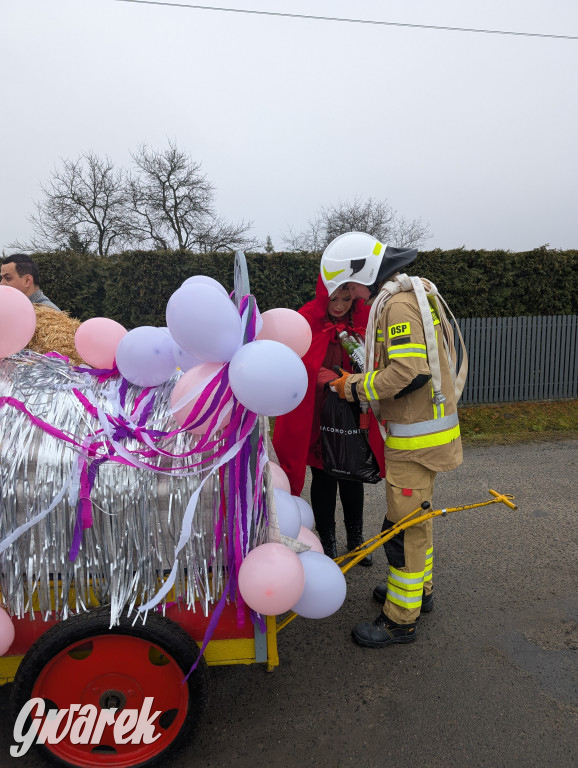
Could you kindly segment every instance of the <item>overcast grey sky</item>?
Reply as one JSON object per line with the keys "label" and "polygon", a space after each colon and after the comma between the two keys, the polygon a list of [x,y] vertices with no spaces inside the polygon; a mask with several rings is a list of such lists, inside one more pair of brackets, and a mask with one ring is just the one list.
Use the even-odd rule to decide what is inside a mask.
{"label": "overcast grey sky", "polygon": [[[547,243],[556,248],[578,248],[578,86],[578,40],[470,33],[261,16],[101,0],[0,0],[0,154],[0,247],[32,234],[27,218],[40,195],[39,186],[62,157],[71,158],[86,150],[109,156],[120,165],[129,165],[131,151],[143,143],[161,149],[171,139],[191,153],[217,188],[217,209],[227,219],[254,221],[253,234],[263,240],[269,234],[278,250],[289,227],[299,231],[323,204],[360,197],[386,198],[400,214],[429,222],[433,235],[425,247],[527,250]],[[419,24],[578,36],[578,0],[223,0],[222,6]]]}

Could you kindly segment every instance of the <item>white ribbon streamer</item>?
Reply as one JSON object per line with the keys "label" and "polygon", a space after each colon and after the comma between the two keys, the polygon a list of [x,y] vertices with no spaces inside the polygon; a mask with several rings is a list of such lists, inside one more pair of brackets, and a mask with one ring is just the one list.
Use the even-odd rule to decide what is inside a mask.
{"label": "white ribbon streamer", "polygon": [[65,482],[64,486],[54,499],[48,508],[42,511],[16,529],[4,539],[0,543],[0,555],[22,535],[48,515],[63,499],[69,486],[71,483],[76,470],[73,468]]}
{"label": "white ribbon streamer", "polygon": [[[139,612],[143,613],[155,607],[170,591],[175,581],[178,565],[178,556],[190,538],[194,514],[200,493],[206,481],[224,464],[231,460],[240,450],[244,441],[239,441],[231,448],[211,470],[202,481],[191,497],[188,504],[183,517],[179,540],[175,548],[175,555],[173,565],[170,573],[164,584],[151,600],[139,607]],[[248,435],[246,439],[250,439]]]}

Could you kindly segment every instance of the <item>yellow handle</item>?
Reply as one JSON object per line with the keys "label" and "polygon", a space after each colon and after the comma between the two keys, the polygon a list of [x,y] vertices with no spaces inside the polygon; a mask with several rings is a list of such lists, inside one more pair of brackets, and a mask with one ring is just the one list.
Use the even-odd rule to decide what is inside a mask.
{"label": "yellow handle", "polygon": [[517,506],[510,501],[509,498],[513,498],[506,495],[497,493],[497,492],[489,488],[489,493],[495,497],[498,500],[503,503],[510,508],[516,510]]}
{"label": "yellow handle", "polygon": [[[444,516],[454,512],[477,508],[498,503],[503,503],[510,508],[516,510],[517,506],[510,500],[515,497],[510,494],[501,494],[489,488],[489,493],[495,498],[491,500],[458,507],[441,509],[425,512],[423,508],[419,507],[396,523],[390,528],[383,531],[362,544],[346,555],[335,558],[335,561],[339,566],[344,574],[355,565],[369,553],[374,551],[380,546],[407,528],[438,516]],[[278,632],[294,620],[298,615],[291,612],[278,622],[276,628]]]}

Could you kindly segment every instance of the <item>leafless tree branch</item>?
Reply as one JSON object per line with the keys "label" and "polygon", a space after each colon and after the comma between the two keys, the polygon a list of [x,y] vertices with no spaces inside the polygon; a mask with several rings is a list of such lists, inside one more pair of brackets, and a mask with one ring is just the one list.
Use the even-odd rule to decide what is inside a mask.
{"label": "leafless tree branch", "polygon": [[40,186],[45,198],[35,204],[36,211],[30,218],[34,233],[31,243],[25,244],[27,250],[50,250],[70,247],[71,240],[81,243],[87,249],[106,256],[113,248],[120,249],[131,240],[130,225],[126,218],[126,194],[124,186],[124,171],[115,169],[109,158],[102,158],[93,153],[84,153],[75,160],[64,159],[61,168],[54,169],[48,182]]}
{"label": "leafless tree branch", "polygon": [[86,152],[75,160],[63,160],[61,166],[53,171],[48,182],[40,187],[44,198],[35,205],[35,212],[30,218],[35,233],[29,243],[13,243],[8,247],[24,250],[57,250],[72,247],[105,255],[135,245],[160,249],[198,250],[208,252],[254,247],[258,242],[249,235],[253,222],[231,223],[217,215],[214,203],[215,189],[201,169],[201,164],[193,161],[189,154],[179,149],[174,142],[169,142],[168,148],[159,152],[142,145],[133,156],[134,171],[116,170],[109,158]]}
{"label": "leafless tree branch", "polygon": [[144,145],[132,156],[138,173],[130,180],[132,213],[140,223],[139,232],[144,241],[148,240],[157,247],[185,249],[212,252],[247,247],[255,241],[247,235],[253,223],[232,224],[217,216],[214,204],[215,189],[213,185],[201,171],[201,164],[194,162],[188,153],[178,149],[174,142],[169,142],[169,147],[162,151],[153,150]]}
{"label": "leafless tree branch", "polygon": [[351,201],[340,201],[336,204],[321,207],[314,219],[310,219],[305,230],[297,233],[290,228],[282,240],[291,250],[315,253],[321,253],[332,240],[341,234],[352,231],[366,232],[374,236],[383,243],[399,247],[416,247],[423,244],[431,235],[429,226],[420,219],[410,221],[399,216],[387,200],[376,200],[371,197],[364,201],[357,198]]}

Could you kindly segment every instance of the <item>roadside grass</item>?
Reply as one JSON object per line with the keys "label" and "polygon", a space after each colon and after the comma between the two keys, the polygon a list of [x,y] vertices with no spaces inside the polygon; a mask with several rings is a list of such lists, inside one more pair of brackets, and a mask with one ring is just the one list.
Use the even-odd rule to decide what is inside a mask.
{"label": "roadside grass", "polygon": [[548,441],[562,439],[578,439],[578,400],[552,401],[522,402],[459,407],[460,426],[463,443],[469,445],[511,444],[522,442]]}
{"label": "roadside grass", "polygon": [[[474,445],[511,444],[525,442],[549,441],[563,439],[578,439],[578,400],[561,400],[557,401],[540,401],[464,406],[459,407],[460,425],[462,440],[465,445]],[[274,418],[270,418],[270,434],[273,435]]]}

